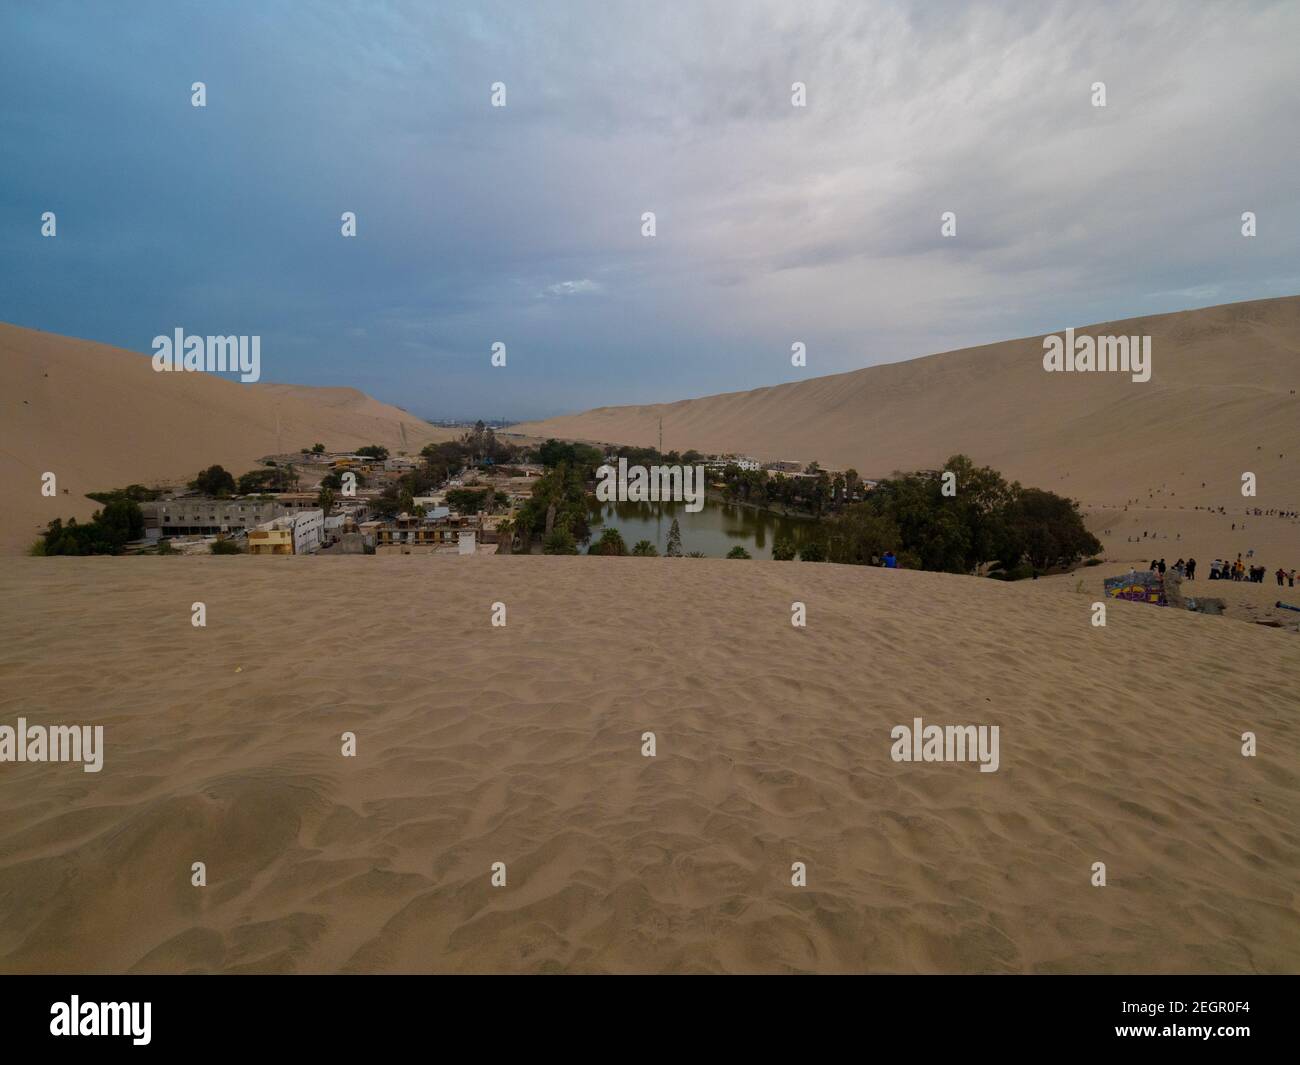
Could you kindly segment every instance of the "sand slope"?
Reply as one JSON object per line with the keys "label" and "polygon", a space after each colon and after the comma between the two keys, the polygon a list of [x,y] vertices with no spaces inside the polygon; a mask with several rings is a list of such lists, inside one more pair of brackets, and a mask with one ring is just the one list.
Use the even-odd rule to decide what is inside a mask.
{"label": "sand slope", "polygon": [[[26,548],[51,518],[88,517],[99,506],[82,494],[139,483],[190,479],[201,468],[217,463],[238,474],[254,468],[259,457],[321,443],[334,450],[374,443],[415,453],[426,443],[455,435],[352,389],[240,383],[200,373],[155,373],[147,357],[106,345],[0,324],[0,489],[6,501],[0,525],[0,550],[11,553]],[[41,474],[54,471],[60,493],[55,500],[40,496]]]}
{"label": "sand slope", "polygon": [[[513,971],[1300,972],[1300,731],[1296,698],[1300,653],[1294,634],[1132,604],[1114,604],[1106,629],[1088,623],[1099,577],[1080,595],[1060,580],[1013,585],[956,576],[796,563],[584,558],[244,558],[12,559],[0,562],[0,602],[25,604],[0,621],[0,722],[104,724],[108,755],[98,776],[69,765],[0,764],[0,971]],[[970,765],[905,765],[889,760],[889,729],[918,715],[931,723],[1001,725],[1001,771],[983,775]],[[342,731],[358,733],[359,758],[339,757]],[[808,629],[789,625],[792,600],[808,604]],[[1259,758],[1240,756],[1242,731],[1259,734]],[[190,603],[207,603],[208,628],[190,627]],[[808,887],[790,887],[790,864],[808,863]],[[1107,863],[1109,887],[1089,886],[1092,862]],[[209,886],[189,886],[193,861],[207,862]],[[488,885],[493,861],[507,862],[507,887]],[[658,734],[657,758],[638,753],[645,729]],[[506,628],[488,625],[496,600],[508,605]]]}
{"label": "sand slope", "polygon": [[857,470],[866,478],[939,465],[950,455],[961,451],[1027,484],[1050,488],[1090,503],[1116,504],[1164,485],[1184,503],[1239,503],[1242,471],[1257,473],[1260,506],[1300,507],[1300,394],[1300,324],[1300,296],[1234,304],[1077,328],[1076,333],[1152,336],[1153,378],[1141,384],[1122,374],[1047,373],[1042,369],[1042,337],[1019,339],[794,383],[660,405],[609,407],[514,427],[519,433],[645,445],[655,444],[662,417],[664,448],[743,452],[764,460],[792,459]]}

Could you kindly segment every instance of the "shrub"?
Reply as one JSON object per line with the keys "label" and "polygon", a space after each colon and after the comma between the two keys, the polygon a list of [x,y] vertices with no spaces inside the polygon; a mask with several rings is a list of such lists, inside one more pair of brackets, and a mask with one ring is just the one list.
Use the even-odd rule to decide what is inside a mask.
{"label": "shrub", "polygon": [[607,527],[602,533],[598,541],[589,549],[589,554],[613,556],[626,556],[628,552],[625,542],[617,529]]}
{"label": "shrub", "polygon": [[774,541],[772,552],[772,560],[786,561],[795,559],[796,549],[793,541],[787,538],[779,537]]}
{"label": "shrub", "polygon": [[543,553],[549,555],[575,555],[579,553],[576,541],[574,537],[566,526],[557,526],[550,534],[546,536],[543,542]]}
{"label": "shrub", "polygon": [[748,559],[752,558],[751,554],[741,545],[737,545],[730,550],[726,556],[729,559]]}

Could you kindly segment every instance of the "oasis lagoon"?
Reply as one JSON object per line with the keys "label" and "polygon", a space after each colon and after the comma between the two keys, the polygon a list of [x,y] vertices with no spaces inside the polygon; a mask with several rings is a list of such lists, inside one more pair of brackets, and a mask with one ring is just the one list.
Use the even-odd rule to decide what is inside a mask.
{"label": "oasis lagoon", "polygon": [[778,538],[787,538],[798,548],[810,538],[817,526],[816,520],[808,517],[792,517],[707,498],[702,509],[694,513],[687,511],[683,502],[610,502],[593,504],[590,514],[591,544],[595,543],[605,528],[616,528],[630,551],[639,540],[650,540],[663,555],[672,521],[676,517],[680,528],[683,554],[698,551],[709,557],[724,557],[736,546],[743,546],[755,559],[771,559],[773,545]]}

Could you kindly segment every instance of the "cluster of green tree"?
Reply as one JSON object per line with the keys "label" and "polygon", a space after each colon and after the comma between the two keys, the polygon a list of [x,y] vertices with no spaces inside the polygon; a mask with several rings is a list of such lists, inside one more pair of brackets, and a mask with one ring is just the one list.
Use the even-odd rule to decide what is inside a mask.
{"label": "cluster of green tree", "polygon": [[227,538],[219,538],[210,545],[210,553],[214,555],[234,555],[243,553],[241,546],[235,540]]}
{"label": "cluster of green tree", "polygon": [[597,467],[603,464],[604,454],[601,449],[585,444],[560,441],[552,438],[548,440],[537,449],[537,460],[550,470],[562,465],[577,472],[583,481],[593,480]]}
{"label": "cluster of green tree", "polygon": [[663,453],[652,447],[640,447],[620,445],[611,449],[625,459],[629,466],[639,465],[648,467],[654,465],[693,465],[703,462],[705,456],[698,451],[692,450],[681,452],[674,450]]}
{"label": "cluster of green tree", "polygon": [[499,465],[515,460],[520,450],[517,446],[497,438],[494,430],[479,420],[472,429],[462,436],[459,443],[466,451],[469,463],[475,465]]}
{"label": "cluster of green tree", "polygon": [[297,489],[299,477],[292,464],[281,467],[273,465],[243,474],[238,478],[237,489],[239,494],[255,494],[271,492],[289,492]]}
{"label": "cluster of green tree", "polygon": [[236,493],[237,487],[234,476],[219,465],[214,465],[201,471],[194,480],[188,482],[188,487],[192,490],[197,490],[206,496],[218,498],[226,498]]}
{"label": "cluster of green tree", "polygon": [[389,456],[389,450],[385,447],[373,444],[357,448],[355,452],[356,455],[368,457],[380,461],[386,460]]}
{"label": "cluster of green tree", "polygon": [[832,476],[812,462],[805,472],[814,476],[794,477],[762,470],[743,470],[733,463],[725,467],[721,476],[724,486],[724,496],[730,500],[750,503],[761,507],[805,512],[819,517],[840,510],[866,495],[857,471],[852,469]]}
{"label": "cluster of green tree", "polygon": [[526,553],[532,542],[539,539],[542,543],[544,554],[578,554],[578,544],[590,539],[589,504],[585,479],[574,466],[562,462],[534,482],[531,497],[521,506],[514,519],[512,531]]}
{"label": "cluster of green tree", "polygon": [[[902,567],[957,573],[985,572],[1000,579],[1018,579],[1069,567],[1101,550],[1100,542],[1085,528],[1076,503],[1053,493],[1007,481],[994,469],[976,466],[966,455],[950,457],[943,470],[900,476],[883,482],[861,502],[846,507],[823,525],[822,534],[800,551],[802,559],[873,565],[891,550]],[[955,494],[944,495],[945,472],[955,475]],[[782,546],[782,557],[792,557],[788,543]]]}
{"label": "cluster of green tree", "polygon": [[161,497],[163,490],[150,488],[137,484],[132,484],[124,488],[101,492],[92,492],[86,493],[86,497],[105,504],[120,500],[128,500],[136,503],[154,501]]}
{"label": "cluster of green tree", "polygon": [[78,555],[121,554],[127,542],[140,539],[144,534],[144,518],[138,503],[125,497],[109,501],[101,511],[96,511],[89,523],[78,523],[74,517],[64,524],[60,518],[48,523],[46,532],[33,545],[30,553],[36,555]]}
{"label": "cluster of green tree", "polygon": [[446,499],[450,508],[462,514],[472,514],[482,510],[490,510],[495,505],[508,503],[508,497],[503,493],[495,492],[488,488],[462,488],[448,490]]}

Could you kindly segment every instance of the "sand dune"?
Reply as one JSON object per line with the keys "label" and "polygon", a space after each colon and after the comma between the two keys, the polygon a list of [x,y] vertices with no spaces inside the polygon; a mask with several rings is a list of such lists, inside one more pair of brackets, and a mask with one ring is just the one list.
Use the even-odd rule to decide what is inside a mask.
{"label": "sand dune", "polygon": [[1240,504],[1241,472],[1257,473],[1260,506],[1300,507],[1300,394],[1300,328],[1300,295],[1080,327],[1077,334],[1152,335],[1153,377],[1144,384],[1117,373],[1047,373],[1042,369],[1042,337],[1024,338],[794,383],[660,405],[609,407],[515,427],[519,433],[643,445],[656,443],[661,417],[665,449],[744,452],[761,459],[817,460],[828,467],[854,467],[866,478],[937,465],[959,451],[1022,481],[1096,504],[1119,504],[1163,486],[1182,504]]}
{"label": "sand dune", "polygon": [[[147,357],[106,345],[0,324],[0,489],[7,500],[0,523],[0,551],[12,553],[26,548],[51,518],[88,517],[99,506],[83,494],[135,483],[173,482],[191,478],[200,469],[216,462],[238,474],[254,468],[259,457],[321,443],[338,450],[374,443],[415,453],[426,443],[455,435],[353,389],[240,383],[201,373],[154,373]],[[40,495],[41,474],[54,471],[60,493],[54,499]]]}
{"label": "sand dune", "polygon": [[[1088,623],[1101,580],[1089,571],[1084,595],[1060,580],[1007,585],[977,578],[800,563],[580,558],[12,558],[0,564],[2,601],[25,605],[0,621],[0,722],[103,724],[106,762],[98,775],[71,765],[0,765],[0,970],[41,971],[1295,972],[1300,969],[1300,751],[1294,634],[1132,604],[1114,604],[1106,629]],[[933,723],[1000,725],[1001,769],[892,762],[889,729],[916,716]],[[791,601],[808,604],[807,630],[790,626]],[[190,627],[190,604],[207,603],[208,628]],[[345,729],[358,734],[358,758],[339,756]],[[1244,730],[1259,734],[1259,757],[1240,755]],[[190,887],[192,862],[207,862],[208,887]],[[489,626],[492,602],[508,604],[507,627]],[[807,862],[808,887],[790,886],[793,861]],[[1108,887],[1089,886],[1094,861],[1107,863]],[[643,731],[657,733],[658,757],[640,756]],[[507,886],[490,887],[489,867],[506,862]]]}

